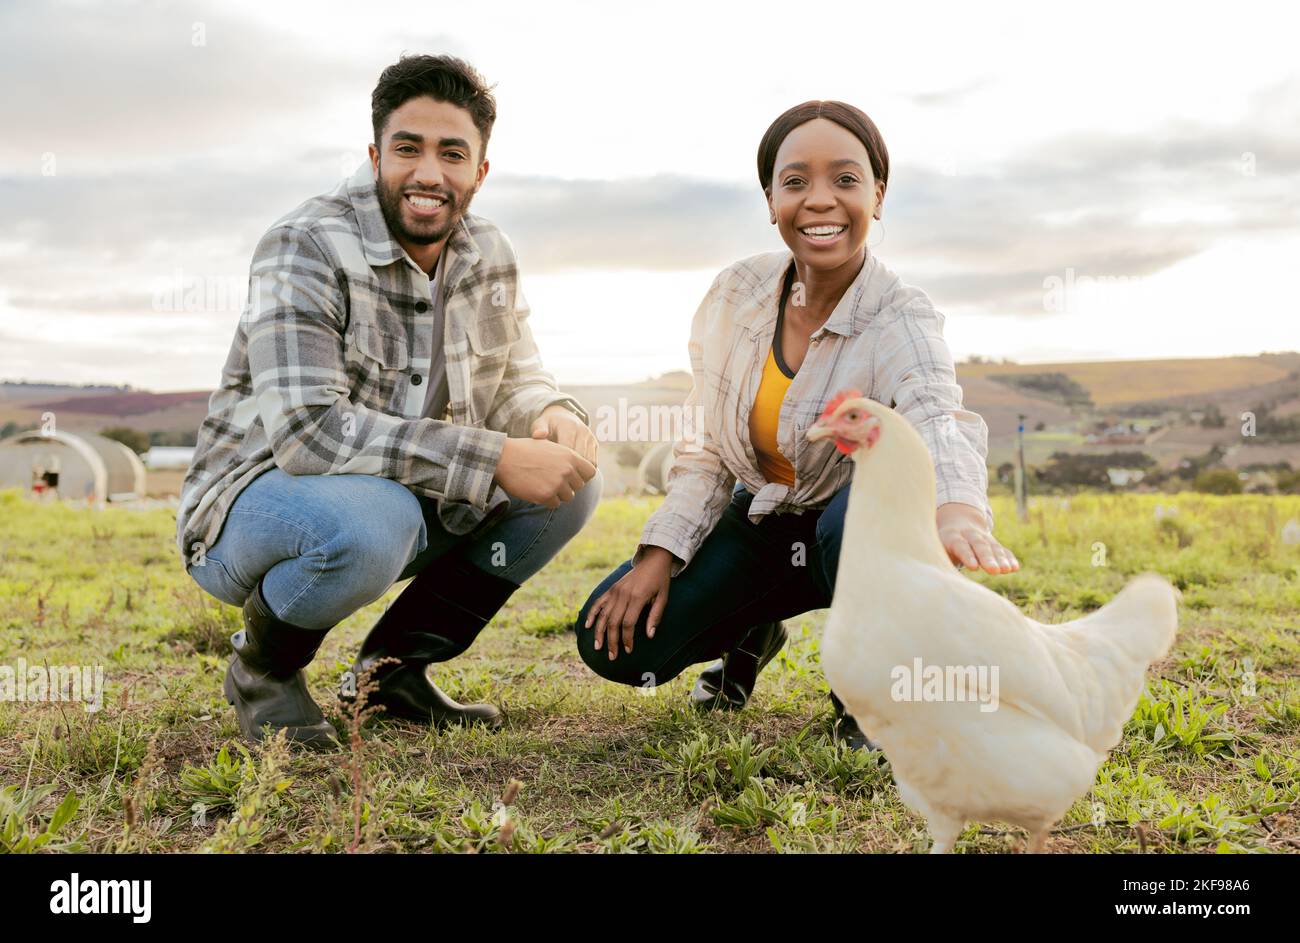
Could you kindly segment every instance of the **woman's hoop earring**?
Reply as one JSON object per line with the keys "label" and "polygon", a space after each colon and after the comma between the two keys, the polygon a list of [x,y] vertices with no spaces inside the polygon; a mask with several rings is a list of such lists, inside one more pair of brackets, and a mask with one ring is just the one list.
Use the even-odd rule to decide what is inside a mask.
{"label": "woman's hoop earring", "polygon": [[882,238],[874,245],[868,244],[868,248],[876,248],[884,241],[883,226],[883,220],[876,220],[876,226],[872,227],[874,229],[878,228],[882,230]]}

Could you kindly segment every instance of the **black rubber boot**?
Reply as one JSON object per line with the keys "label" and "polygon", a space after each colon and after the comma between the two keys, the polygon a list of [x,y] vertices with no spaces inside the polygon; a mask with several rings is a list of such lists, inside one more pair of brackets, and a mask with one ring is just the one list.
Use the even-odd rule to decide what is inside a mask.
{"label": "black rubber boot", "polygon": [[787,640],[784,624],[780,622],[769,622],[754,626],[735,648],[700,674],[690,694],[690,703],[699,710],[737,710],[744,707],[752,693],[759,673],[779,652]]}
{"label": "black rubber boot", "polygon": [[448,660],[464,652],[519,586],[486,572],[464,560],[454,557],[435,560],[415,577],[374,626],[363,643],[356,662],[338,697],[346,704],[355,699],[355,685],[360,673],[385,657],[398,661],[373,667],[369,680],[377,687],[369,696],[366,704],[382,706],[386,715],[437,726],[478,723],[497,728],[505,721],[499,708],[491,704],[461,705],[441,691],[426,675],[427,665]]}
{"label": "black rubber boot", "polygon": [[862,731],[854,718],[845,711],[843,703],[832,691],[830,697],[834,711],[833,738],[835,742],[846,742],[852,749],[870,751],[879,749]]}
{"label": "black rubber boot", "polygon": [[312,661],[328,630],[303,629],[277,619],[264,599],[260,583],[242,606],[244,628],[231,637],[235,651],[225,676],[223,690],[228,702],[234,706],[243,736],[255,742],[262,741],[264,724],[275,730],[285,729],[287,738],[321,750],[338,747],[336,729],[325,720],[319,708],[310,695],[302,669]]}

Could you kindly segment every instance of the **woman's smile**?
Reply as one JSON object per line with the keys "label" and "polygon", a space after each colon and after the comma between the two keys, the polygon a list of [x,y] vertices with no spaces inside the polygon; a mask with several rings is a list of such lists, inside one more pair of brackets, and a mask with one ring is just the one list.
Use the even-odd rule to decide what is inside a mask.
{"label": "woman's smile", "polygon": [[813,245],[821,247],[836,243],[845,237],[850,227],[846,224],[811,224],[804,226],[797,227],[798,232],[804,240]]}

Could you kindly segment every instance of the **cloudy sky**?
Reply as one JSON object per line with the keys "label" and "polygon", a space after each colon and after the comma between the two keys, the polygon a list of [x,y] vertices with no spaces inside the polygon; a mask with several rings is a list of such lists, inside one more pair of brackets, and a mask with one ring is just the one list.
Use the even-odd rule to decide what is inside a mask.
{"label": "cloudy sky", "polygon": [[[891,177],[872,251],[945,312],[952,351],[1027,361],[1220,355],[1300,348],[1300,307],[1289,275],[1300,252],[1300,71],[1294,67],[1294,23],[1284,4],[1049,4],[603,3],[45,2],[6,0],[0,8],[0,378],[121,383],[161,390],[213,387],[234,329],[251,249],[267,226],[302,200],[329,189],[363,159],[370,132],[369,96],[379,72],[405,51],[461,54],[498,85],[489,177],[474,206],[514,239],[545,360],[563,382],[623,381],[685,367],[688,320],[717,270],[740,257],[778,247],[752,167],[760,134],[783,109],[810,98],[845,99],[871,114],[891,151]],[[154,310],[175,285],[205,288],[198,310]]]}

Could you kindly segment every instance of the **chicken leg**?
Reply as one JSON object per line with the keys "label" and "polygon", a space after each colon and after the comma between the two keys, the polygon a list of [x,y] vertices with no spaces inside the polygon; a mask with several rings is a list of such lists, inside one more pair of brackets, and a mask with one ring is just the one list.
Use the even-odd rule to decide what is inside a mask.
{"label": "chicken leg", "polygon": [[930,854],[951,854],[954,850],[956,841],[964,824],[954,819],[929,818],[927,824],[933,838]]}
{"label": "chicken leg", "polygon": [[1046,844],[1050,831],[1051,825],[1046,825],[1037,830],[1031,831],[1023,853],[1028,854],[1039,854],[1046,853]]}

